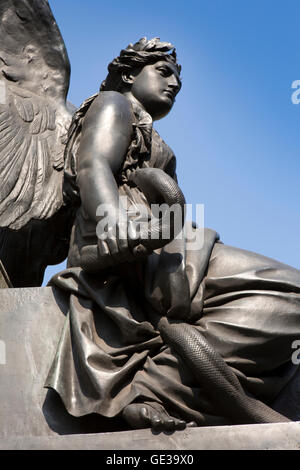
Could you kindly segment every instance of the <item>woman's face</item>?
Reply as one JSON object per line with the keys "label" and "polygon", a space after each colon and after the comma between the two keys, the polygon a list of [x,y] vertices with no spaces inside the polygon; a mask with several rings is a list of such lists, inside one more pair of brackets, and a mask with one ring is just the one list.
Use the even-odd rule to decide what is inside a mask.
{"label": "woman's face", "polygon": [[131,90],[132,95],[137,99],[151,116],[154,121],[165,117],[171,109],[175,101],[175,98],[181,87],[181,83],[178,71],[176,65],[163,60],[150,65],[146,65],[133,79]]}

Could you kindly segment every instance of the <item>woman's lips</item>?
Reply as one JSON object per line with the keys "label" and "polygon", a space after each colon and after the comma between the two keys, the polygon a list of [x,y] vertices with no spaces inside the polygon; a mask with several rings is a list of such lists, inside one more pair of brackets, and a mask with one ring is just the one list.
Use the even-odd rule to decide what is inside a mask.
{"label": "woman's lips", "polygon": [[173,102],[175,98],[175,97],[173,92],[170,90],[164,90],[164,93],[171,99],[172,99]]}

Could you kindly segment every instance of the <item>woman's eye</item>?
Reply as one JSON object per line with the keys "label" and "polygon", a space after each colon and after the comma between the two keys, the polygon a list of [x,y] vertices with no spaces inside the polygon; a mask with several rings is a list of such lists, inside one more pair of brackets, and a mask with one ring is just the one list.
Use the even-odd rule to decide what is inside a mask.
{"label": "woman's eye", "polygon": [[169,72],[166,68],[160,68],[158,69],[161,74],[161,75],[166,76],[168,76]]}

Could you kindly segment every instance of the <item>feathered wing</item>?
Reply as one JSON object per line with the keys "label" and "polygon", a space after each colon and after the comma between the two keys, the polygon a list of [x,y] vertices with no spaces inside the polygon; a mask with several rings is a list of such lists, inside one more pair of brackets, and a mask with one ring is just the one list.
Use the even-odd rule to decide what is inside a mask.
{"label": "feathered wing", "polygon": [[21,228],[32,219],[48,219],[62,206],[63,159],[67,133],[71,117],[66,105],[66,98],[69,86],[70,66],[65,46],[57,25],[46,0],[0,0],[0,227],[8,227],[16,230]]}

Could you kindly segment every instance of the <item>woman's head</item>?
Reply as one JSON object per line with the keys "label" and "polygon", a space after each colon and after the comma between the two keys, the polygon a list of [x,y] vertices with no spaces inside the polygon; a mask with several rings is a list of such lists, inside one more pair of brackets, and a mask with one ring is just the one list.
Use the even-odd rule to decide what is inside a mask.
{"label": "woman's head", "polygon": [[109,64],[108,69],[109,73],[101,86],[101,91],[118,91],[122,93],[131,93],[145,108],[154,119],[159,119],[167,114],[172,107],[176,96],[181,86],[180,74],[181,68],[176,59],[176,52],[172,44],[160,41],[158,37],[150,40],[143,38],[135,44],[131,44],[125,49],[121,51],[120,56],[115,59]]}

